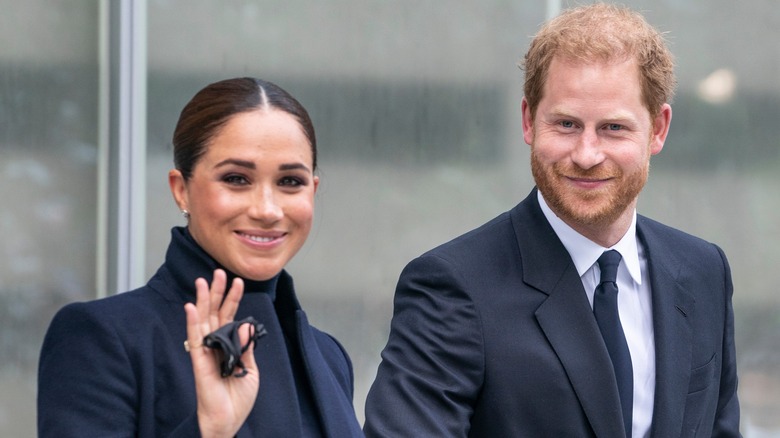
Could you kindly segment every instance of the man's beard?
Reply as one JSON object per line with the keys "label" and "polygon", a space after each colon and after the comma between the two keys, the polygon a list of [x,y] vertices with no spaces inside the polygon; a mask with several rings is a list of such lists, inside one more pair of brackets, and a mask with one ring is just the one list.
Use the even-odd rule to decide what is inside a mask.
{"label": "man's beard", "polygon": [[[551,166],[545,166],[539,159],[534,149],[531,150],[531,166],[534,179],[546,202],[556,214],[569,224],[577,224],[589,227],[606,227],[616,222],[637,197],[646,183],[649,172],[649,162],[627,175],[618,167],[606,167],[600,165],[586,171],[575,166],[568,168],[559,162]],[[563,174],[567,177],[578,177],[593,179],[612,178],[607,187],[593,190],[578,190],[562,182]]]}

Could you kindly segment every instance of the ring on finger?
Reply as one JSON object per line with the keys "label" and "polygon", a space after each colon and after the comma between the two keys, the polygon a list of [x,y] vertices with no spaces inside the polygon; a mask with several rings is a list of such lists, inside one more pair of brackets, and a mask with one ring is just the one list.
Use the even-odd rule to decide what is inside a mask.
{"label": "ring on finger", "polygon": [[204,344],[200,343],[196,345],[190,345],[188,340],[185,340],[183,344],[186,352],[190,352],[192,350],[202,347],[202,346]]}

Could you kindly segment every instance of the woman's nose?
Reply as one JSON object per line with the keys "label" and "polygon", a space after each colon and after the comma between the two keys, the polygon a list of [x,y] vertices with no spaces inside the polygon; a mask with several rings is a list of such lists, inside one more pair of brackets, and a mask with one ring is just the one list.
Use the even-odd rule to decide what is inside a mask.
{"label": "woman's nose", "polygon": [[272,188],[260,187],[256,192],[256,194],[251,201],[249,212],[250,216],[265,223],[272,223],[281,219],[284,213]]}

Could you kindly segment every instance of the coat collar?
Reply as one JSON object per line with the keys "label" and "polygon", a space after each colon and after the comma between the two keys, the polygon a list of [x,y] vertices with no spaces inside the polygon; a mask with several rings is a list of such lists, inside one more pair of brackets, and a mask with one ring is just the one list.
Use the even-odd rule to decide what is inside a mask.
{"label": "coat collar", "polygon": [[[165,255],[165,264],[159,269],[165,273],[160,272],[167,283],[165,287],[155,288],[170,301],[179,302],[195,302],[195,280],[200,277],[211,283],[215,269],[223,269],[227,274],[227,285],[231,284],[236,275],[222,266],[200,247],[185,227],[174,227],[171,231],[171,242]],[[245,293],[268,293],[274,302],[278,278],[288,276],[283,270],[282,273],[271,279],[264,281],[256,281],[244,279]]]}
{"label": "coat collar", "polygon": [[[341,357],[336,365],[328,363],[314,334],[316,330],[310,326],[296,296],[292,277],[283,271],[272,280],[262,282],[245,280],[245,294],[237,313],[236,319],[251,315],[266,326],[270,334],[261,340],[255,348],[256,358],[262,374],[272,380],[260,385],[265,394],[264,401],[258,400],[256,407],[265,403],[273,406],[260,406],[260,417],[273,424],[264,424],[262,431],[283,430],[290,436],[295,436],[295,432],[289,424],[301,423],[296,398],[296,391],[283,333],[296,338],[292,345],[296,345],[311,385],[315,408],[318,413],[325,436],[334,437],[362,436],[346,386],[353,382],[340,382],[334,374],[334,367],[343,367]],[[214,269],[223,268],[200,247],[183,227],[176,227],[171,230],[172,238],[166,256],[166,261],[148,285],[176,306],[195,299],[195,278],[202,277],[211,282]],[[261,431],[252,430],[250,424],[245,424],[237,436],[257,436]],[[263,418],[263,411],[286,412],[282,418]],[[229,284],[235,276],[227,270]]]}

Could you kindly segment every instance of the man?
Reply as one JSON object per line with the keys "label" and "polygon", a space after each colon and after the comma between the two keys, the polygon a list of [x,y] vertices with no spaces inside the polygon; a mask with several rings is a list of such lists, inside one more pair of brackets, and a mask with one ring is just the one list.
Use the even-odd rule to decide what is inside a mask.
{"label": "man", "polygon": [[650,156],[660,152],[668,134],[672,112],[670,105],[675,83],[672,58],[661,35],[638,14],[621,7],[599,4],[568,10],[542,28],[525,56],[526,83],[522,104],[524,139],[531,147],[531,168],[538,188],[512,210],[409,263],[398,282],[390,335],[376,379],[367,398],[365,432],[368,437],[647,437],[681,437],[740,436],[730,268],[719,247],[636,214],[637,197],[647,180]]}

